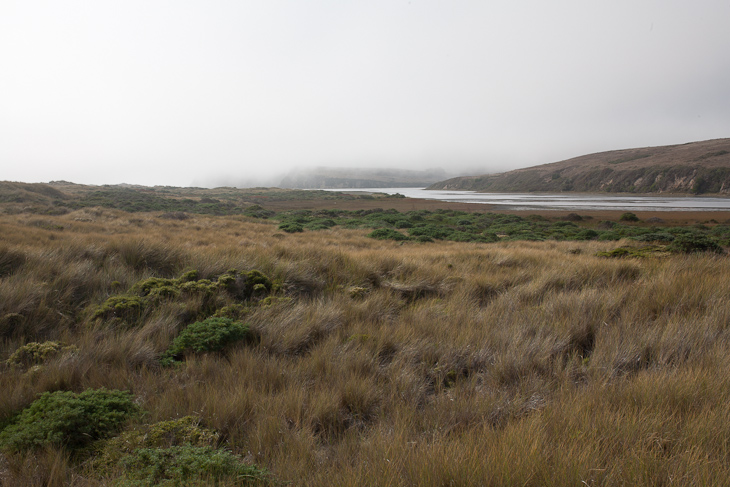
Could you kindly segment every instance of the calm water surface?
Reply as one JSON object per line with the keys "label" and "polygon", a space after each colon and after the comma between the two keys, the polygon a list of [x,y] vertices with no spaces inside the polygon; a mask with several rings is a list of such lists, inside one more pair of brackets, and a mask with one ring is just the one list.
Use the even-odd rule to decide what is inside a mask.
{"label": "calm water surface", "polygon": [[610,209],[656,211],[719,211],[730,210],[730,198],[706,197],[689,197],[635,196],[623,195],[619,196],[586,194],[481,193],[469,191],[454,191],[428,190],[417,188],[364,188],[355,190],[331,190],[335,191],[347,191],[378,192],[390,194],[400,193],[407,197],[440,200],[450,202],[477,203],[494,205],[504,209],[527,210],[552,209],[595,210]]}

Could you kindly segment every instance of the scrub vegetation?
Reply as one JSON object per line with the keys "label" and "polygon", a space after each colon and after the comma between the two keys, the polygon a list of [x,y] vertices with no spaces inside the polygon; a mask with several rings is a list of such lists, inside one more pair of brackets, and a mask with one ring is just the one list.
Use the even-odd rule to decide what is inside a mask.
{"label": "scrub vegetation", "polygon": [[[553,218],[444,211],[322,211],[274,213],[262,206],[240,215],[168,214],[168,208],[150,213],[95,207],[60,214],[21,212],[12,204],[0,217],[0,484],[13,486],[196,485],[410,486],[415,485],[557,486],[574,485],[722,485],[730,475],[730,267],[727,226],[716,223],[682,226],[642,221],[594,220],[574,215]],[[290,232],[279,226],[296,224],[303,230]]]}
{"label": "scrub vegetation", "polygon": [[653,221],[643,225],[636,225],[640,220],[635,213],[623,213],[617,221],[607,221],[593,222],[591,217],[582,217],[574,212],[553,221],[538,215],[521,216],[513,214],[482,213],[443,209],[433,211],[421,210],[402,212],[392,209],[375,208],[363,210],[294,210],[281,212],[271,217],[280,221],[279,229],[289,233],[311,230],[325,230],[336,226],[373,229],[367,236],[382,240],[429,242],[440,240],[460,242],[488,242],[525,240],[538,241],[583,241],[588,240],[615,241],[626,239],[643,242],[676,243],[668,246],[669,251],[692,252],[696,250],[719,250],[721,245],[730,245],[730,225],[665,226]]}

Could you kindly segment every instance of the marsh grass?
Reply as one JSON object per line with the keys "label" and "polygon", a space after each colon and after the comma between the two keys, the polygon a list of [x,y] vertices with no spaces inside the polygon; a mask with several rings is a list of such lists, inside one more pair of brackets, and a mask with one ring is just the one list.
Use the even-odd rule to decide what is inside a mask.
{"label": "marsh grass", "polygon": [[[191,215],[184,220],[125,214],[119,211],[86,209],[43,219],[51,225],[28,225],[24,215],[0,215],[0,426],[4,427],[43,392],[105,388],[131,391],[145,415],[136,420],[140,431],[157,422],[192,416],[199,418],[236,457],[269,470],[275,481],[295,485],[718,485],[730,478],[730,353],[730,261],[718,254],[656,255],[609,260],[595,255],[629,242],[600,242],[402,243],[367,239],[368,230],[336,228],[283,234],[274,223],[259,223],[246,218]],[[196,269],[201,279],[215,279],[230,269],[259,270],[275,283],[270,299],[240,303],[229,297],[213,302],[211,309],[239,304],[234,319],[244,322],[259,339],[231,344],[224,353],[191,354],[173,367],[161,367],[160,359],[186,325],[205,318],[200,296],[184,295],[157,303],[142,315],[136,327],[118,327],[92,317],[102,303],[150,277],[173,278]],[[101,481],[61,449],[48,448],[23,454],[5,453],[0,461],[0,482],[6,485],[98,485]],[[54,355],[34,366],[11,367],[4,362],[23,345],[50,340],[76,347],[74,353]],[[124,474],[120,464],[106,471],[107,479]]]}

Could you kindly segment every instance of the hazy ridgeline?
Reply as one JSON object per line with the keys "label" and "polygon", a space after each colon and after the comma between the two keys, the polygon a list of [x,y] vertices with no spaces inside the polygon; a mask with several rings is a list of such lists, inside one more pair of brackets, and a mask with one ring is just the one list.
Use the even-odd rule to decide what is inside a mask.
{"label": "hazy ridgeline", "polygon": [[[270,472],[272,484],[309,485],[720,485],[730,478],[730,261],[718,254],[622,259],[599,258],[594,254],[617,247],[617,242],[396,243],[365,238],[367,231],[338,229],[292,234],[280,233],[275,225],[241,217],[194,217],[180,222],[110,210],[84,210],[57,217],[0,216],[0,426],[5,426],[44,391],[106,389],[128,390],[146,413],[124,426],[127,432],[158,422],[192,415],[217,434],[215,444]],[[276,284],[270,297],[235,307],[236,299],[221,295],[204,304],[196,294],[169,297],[142,311],[134,324],[93,316],[106,299],[149,277],[173,278],[195,269],[201,278],[214,280],[230,269],[260,270]],[[81,457],[59,447],[46,447],[20,453],[5,452],[0,458],[0,481],[5,485],[107,485],[124,467],[95,468],[93,458]],[[223,353],[191,354],[179,365],[163,368],[158,360],[183,328],[206,313],[225,308],[253,330],[258,340],[228,347]],[[75,347],[72,352],[53,355],[40,366],[11,366],[4,362],[23,344],[49,340]]]}

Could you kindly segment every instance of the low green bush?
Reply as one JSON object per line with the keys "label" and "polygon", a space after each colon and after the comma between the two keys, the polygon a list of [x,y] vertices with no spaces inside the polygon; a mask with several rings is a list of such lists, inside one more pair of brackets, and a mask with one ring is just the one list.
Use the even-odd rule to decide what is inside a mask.
{"label": "low green bush", "polygon": [[278,228],[283,231],[288,233],[292,233],[303,232],[304,228],[300,223],[292,222],[282,222]]}
{"label": "low green bush", "polygon": [[659,242],[666,243],[671,242],[675,240],[675,236],[667,232],[652,232],[632,237],[634,240],[646,242]]}
{"label": "low green bush", "polygon": [[43,394],[29,406],[21,411],[14,421],[0,432],[0,448],[16,452],[52,445],[66,447],[72,449],[85,446],[96,440],[114,435],[126,421],[139,413],[139,408],[133,401],[131,394],[125,391],[103,389],[88,389],[78,394],[67,391],[47,392]]}
{"label": "low green bush", "polygon": [[240,457],[226,450],[209,447],[177,446],[168,448],[141,448],[122,458],[120,462],[125,472],[114,484],[121,487],[183,486],[205,486],[222,481],[235,481],[236,485],[261,485],[267,483],[270,475],[266,469],[244,463]]}
{"label": "low green bush", "polygon": [[367,235],[368,237],[381,240],[393,240],[400,241],[409,240],[409,237],[395,230],[387,228],[378,228]]}
{"label": "low green bush", "polygon": [[610,251],[598,252],[595,255],[599,257],[618,258],[630,257],[633,258],[658,257],[668,255],[667,249],[665,246],[655,245],[657,246],[635,247],[618,247]]}
{"label": "low green bush", "polygon": [[619,219],[621,221],[634,222],[638,222],[639,218],[634,213],[630,212],[624,212]]}
{"label": "low green bush", "polygon": [[167,448],[175,446],[216,446],[220,439],[220,434],[213,430],[201,426],[199,418],[192,416],[185,417],[173,420],[163,421],[150,425],[143,425],[102,442],[98,445],[95,457],[91,460],[89,465],[93,471],[102,476],[112,472],[122,458],[141,448]]}
{"label": "low green bush", "polygon": [[595,238],[599,236],[598,232],[594,230],[590,229],[585,229],[575,234],[576,235],[572,238],[575,240],[590,240]]}
{"label": "low green bush", "polygon": [[139,296],[129,295],[121,295],[119,296],[113,296],[109,298],[96,310],[92,316],[93,319],[100,318],[108,319],[111,318],[117,318],[129,322],[133,322],[137,320],[141,314],[143,303]]}
{"label": "low green bush", "polygon": [[598,240],[601,241],[615,241],[619,240],[624,237],[623,236],[620,232],[612,231],[607,231],[599,235]]}
{"label": "low green bush", "polygon": [[674,240],[668,247],[669,250],[676,253],[712,252],[718,253],[722,253],[723,249],[714,241],[704,235],[698,234],[687,234],[677,236]]}
{"label": "low green bush", "polygon": [[65,346],[59,342],[53,341],[47,341],[42,343],[36,342],[30,342],[20,347],[6,360],[6,364],[11,367],[28,367],[34,365],[39,365],[62,352],[72,352],[78,349],[74,346]]}
{"label": "low green bush", "polygon": [[188,297],[193,295],[202,296],[200,313],[207,316],[217,313],[215,297],[222,293],[241,301],[263,298],[274,290],[274,285],[270,279],[258,270],[252,270],[247,272],[231,269],[214,280],[200,279],[197,271],[191,270],[174,279],[153,277],[142,280],[134,284],[127,293],[108,298],[92,315],[92,319],[114,319],[130,326],[138,323],[145,309],[179,297]]}
{"label": "low green bush", "polygon": [[256,218],[266,219],[272,216],[274,216],[275,212],[270,210],[267,210],[259,205],[255,204],[250,206],[243,210],[244,215]]}
{"label": "low green bush", "polygon": [[227,346],[233,343],[255,338],[247,325],[224,317],[210,317],[203,321],[193,323],[186,327],[173,341],[170,347],[163,355],[161,360],[164,365],[170,365],[174,362],[182,359],[186,352],[200,353],[221,351]]}
{"label": "low green bush", "polygon": [[622,247],[617,248],[610,251],[605,251],[597,252],[597,256],[601,257],[616,258],[629,257],[634,255],[628,248]]}
{"label": "low green bush", "polygon": [[427,236],[433,239],[449,239],[452,235],[454,231],[448,227],[431,223],[409,229],[409,234],[414,237]]}

